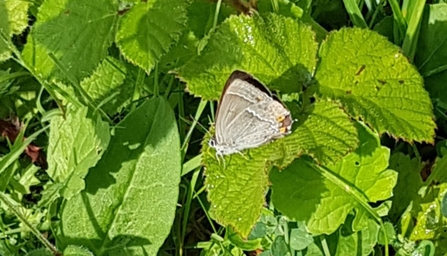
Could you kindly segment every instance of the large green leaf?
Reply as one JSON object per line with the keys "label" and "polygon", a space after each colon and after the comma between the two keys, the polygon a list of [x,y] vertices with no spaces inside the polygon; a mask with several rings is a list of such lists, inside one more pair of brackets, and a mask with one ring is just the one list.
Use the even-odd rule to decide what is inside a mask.
{"label": "large green leaf", "polygon": [[259,218],[264,202],[264,198],[268,183],[268,173],[272,162],[279,166],[286,166],[295,158],[304,153],[313,155],[324,162],[338,158],[357,146],[357,132],[352,123],[343,111],[334,102],[317,102],[305,122],[296,129],[293,134],[264,146],[243,152],[244,156],[235,154],[225,157],[225,161],[219,163],[215,157],[215,151],[210,149],[207,143],[209,138],[205,136],[203,150],[203,162],[206,167],[206,185],[208,189],[208,197],[211,202],[211,207],[210,211],[213,217],[222,224],[233,226],[242,236],[246,237],[255,223]]}
{"label": "large green leaf", "polygon": [[339,99],[349,113],[355,118],[362,119],[380,133],[388,133],[395,137],[411,141],[422,141],[433,142],[435,125],[433,118],[431,101],[423,86],[423,80],[416,70],[402,54],[398,48],[390,43],[383,37],[371,31],[358,29],[343,29],[331,34],[322,45],[319,52],[320,61],[315,76],[322,96]]}
{"label": "large green leaf", "polygon": [[148,72],[163,55],[178,41],[186,23],[186,0],[150,0],[148,1],[142,1],[132,7],[130,11],[126,13],[120,22],[119,28],[116,37],[116,42],[122,53],[129,61],[137,65]]}
{"label": "large green leaf", "polygon": [[110,139],[109,124],[102,121],[98,115],[88,114],[88,108],[84,107],[77,109],[69,107],[66,114],[66,118],[59,116],[55,116],[51,121],[48,151],[48,174],[60,189],[60,194],[64,197],[68,199],[77,194],[85,188],[84,179],[91,167],[95,166],[107,147]]}
{"label": "large green leaf", "polygon": [[236,69],[241,69],[249,72],[268,85],[273,89],[278,89],[282,91],[299,91],[303,83],[308,82],[316,64],[316,57],[317,45],[314,39],[315,35],[309,27],[296,20],[275,15],[271,15],[264,19],[258,16],[253,17],[241,16],[233,16],[226,20],[211,37],[207,45],[200,55],[178,70],[179,76],[186,82],[190,92],[205,99],[217,99],[229,75]]}
{"label": "large green leaf", "polygon": [[174,114],[168,103],[163,98],[153,98],[128,115],[124,120],[117,125],[109,147],[97,165],[89,171],[86,181],[87,186],[85,190],[65,203],[61,215],[61,227],[58,234],[58,239],[61,243],[60,248],[73,244],[85,246],[96,255],[155,255],[169,233],[173,222],[177,203],[181,169],[180,141]]}
{"label": "large green leaf", "polygon": [[366,208],[369,202],[375,202],[389,198],[392,194],[392,190],[397,180],[397,173],[391,170],[387,170],[389,155],[389,149],[381,146],[378,137],[365,126],[357,125],[360,139],[360,147],[342,159],[333,164],[329,164],[324,168],[318,167],[303,158],[297,159],[287,168],[281,171],[275,170],[270,173],[270,178],[273,184],[272,200],[277,209],[293,219],[306,221],[309,229],[313,234],[329,234],[335,231],[345,220],[347,215],[354,210],[356,214],[353,224],[353,231],[362,229],[368,226],[368,219],[372,210]]}
{"label": "large green leaf", "polygon": [[[98,0],[94,1],[84,0],[46,0],[40,7],[37,17],[37,21],[33,26],[23,52],[23,57],[27,65],[37,74],[46,78],[53,74],[57,71],[56,77],[60,79],[64,78],[68,75],[80,81],[84,77],[88,76],[91,72],[106,55],[113,38],[114,28],[118,13],[118,8],[116,2],[112,0]],[[51,55],[55,57],[62,66],[60,67],[56,64]],[[66,70],[67,74],[60,70]]]}

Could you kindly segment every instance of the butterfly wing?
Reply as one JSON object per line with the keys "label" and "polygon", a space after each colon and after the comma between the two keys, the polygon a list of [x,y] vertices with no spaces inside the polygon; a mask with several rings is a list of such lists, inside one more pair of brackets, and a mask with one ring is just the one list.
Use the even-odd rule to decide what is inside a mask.
{"label": "butterfly wing", "polygon": [[275,100],[269,99],[247,107],[234,121],[234,125],[230,126],[227,131],[230,136],[230,140],[234,141],[234,146],[239,150],[258,147],[275,139],[280,138],[290,133],[292,121],[290,113],[281,102]]}
{"label": "butterfly wing", "polygon": [[215,137],[218,144],[221,144],[230,141],[228,130],[233,124],[240,114],[244,112],[248,107],[272,97],[270,91],[257,80],[245,72],[236,70],[232,74],[227,81],[219,102],[216,115]]}

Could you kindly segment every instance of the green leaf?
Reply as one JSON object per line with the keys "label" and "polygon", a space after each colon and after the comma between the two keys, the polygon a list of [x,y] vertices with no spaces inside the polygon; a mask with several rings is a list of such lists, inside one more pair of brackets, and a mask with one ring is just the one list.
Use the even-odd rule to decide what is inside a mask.
{"label": "green leaf", "polygon": [[390,160],[390,164],[389,168],[395,170],[398,174],[398,178],[397,183],[393,190],[392,205],[390,216],[393,220],[397,220],[412,201],[419,197],[418,192],[421,187],[422,187],[423,183],[420,173],[423,167],[423,165],[418,158],[409,159],[410,157],[400,152],[392,155]]}
{"label": "green leaf", "polygon": [[70,245],[64,250],[63,255],[66,256],[93,256],[93,255],[90,251],[85,248],[78,246],[74,245]]}
{"label": "green leaf", "polygon": [[157,61],[178,41],[186,23],[186,0],[150,0],[148,1],[143,1],[133,6],[131,10],[124,15],[120,22],[116,38],[116,42],[122,53],[129,61],[137,65],[148,72],[152,69]]}
{"label": "green leaf", "polygon": [[244,239],[241,237],[230,228],[226,230],[226,236],[231,243],[237,247],[243,250],[248,251],[254,251],[258,249],[262,249],[263,248],[261,242],[262,242],[262,238],[252,239]]}
{"label": "green leaf", "polygon": [[[28,10],[30,2],[26,1],[16,0],[0,0],[2,2],[3,2],[7,10],[8,15],[3,17],[7,17],[7,21],[9,22],[9,26],[11,35],[18,35],[22,33],[28,26],[29,19],[28,16]],[[0,2],[0,6],[3,4]]]}
{"label": "green leaf", "polygon": [[[195,56],[197,56],[205,45],[209,37],[209,33],[213,26],[215,11],[216,13],[216,3],[209,1],[192,1],[187,8],[187,12],[188,20],[182,35],[175,46],[172,47],[166,54],[162,56],[158,65],[159,71],[162,70],[166,72],[184,65]],[[219,11],[217,26],[232,14],[236,14],[236,11],[230,5],[221,5]]]}
{"label": "green leaf", "polygon": [[392,240],[396,239],[396,232],[394,228],[393,223],[389,222],[385,222],[381,227],[379,231],[378,237],[378,241],[377,242],[382,245],[387,245],[391,242],[390,239]]}
{"label": "green leaf", "polygon": [[283,151],[285,155],[280,166],[285,167],[294,159],[303,154],[307,154],[312,156],[318,161],[324,163],[335,161],[345,155],[350,151],[354,150],[358,145],[358,137],[357,130],[348,116],[341,108],[338,103],[329,101],[318,101],[304,112],[309,116],[302,115],[298,117],[298,121],[305,120],[303,124],[298,124],[298,127],[293,133],[282,140],[287,150]]}
{"label": "green leaf", "polygon": [[418,45],[415,57],[415,63],[418,67],[422,75],[426,77],[425,84],[432,98],[439,98],[446,102],[447,102],[447,94],[445,88],[445,82],[447,78],[447,34],[444,32],[447,31],[447,3],[440,3],[426,6],[423,19],[421,23]]}
{"label": "green leaf", "polygon": [[232,16],[224,22],[220,27],[211,37],[207,45],[200,55],[178,70],[179,75],[187,84],[190,92],[205,99],[217,99],[221,92],[231,72],[238,68],[247,71],[272,88],[290,92],[299,91],[303,83],[308,82],[316,64],[316,56],[317,44],[314,39],[315,35],[307,25],[295,20],[275,15],[270,15],[264,19],[256,15],[252,18],[245,16]]}
{"label": "green leaf", "polygon": [[281,256],[286,255],[288,251],[288,247],[285,241],[285,240],[284,236],[277,236],[273,242],[271,249],[271,252],[273,256]]}
{"label": "green leaf", "polygon": [[69,107],[66,114],[66,120],[61,116],[55,116],[51,121],[48,151],[48,168],[47,172],[54,182],[62,184],[60,193],[64,198],[69,199],[85,188],[84,179],[91,167],[95,166],[98,161],[101,157],[108,144],[110,139],[110,135],[108,123],[102,121],[98,115],[94,115],[88,114],[88,108],[84,107],[77,109]]}
{"label": "green leaf", "polygon": [[107,57],[97,68],[92,75],[81,82],[81,87],[83,87],[85,91],[92,99],[96,106],[100,106],[106,112],[112,115],[119,111],[127,102],[131,97],[133,91],[133,87],[130,83],[125,81],[128,71],[123,63],[112,57]]}
{"label": "green leaf", "polygon": [[56,64],[50,55],[54,55],[68,73],[79,81],[90,73],[106,55],[108,49],[112,42],[114,30],[114,26],[117,18],[118,8],[114,0],[99,0],[95,1],[83,0],[48,0],[43,3],[40,8],[37,17],[37,21],[33,26],[30,34],[27,39],[27,43],[23,51],[23,58],[29,68],[30,68],[37,74],[46,78],[53,74],[60,80],[67,77]]}
{"label": "green leaf", "polygon": [[13,44],[10,39],[12,35],[16,34],[20,34],[28,25],[28,10],[29,2],[25,1],[17,0],[0,0],[0,62],[3,62],[11,57],[11,51],[9,48],[9,44]]}
{"label": "green leaf", "polygon": [[291,230],[290,235],[290,247],[295,250],[299,250],[297,251],[303,250],[308,247],[308,246],[314,242],[312,235],[307,232],[304,225],[302,225],[298,228],[295,228]]}
{"label": "green leaf", "polygon": [[398,48],[390,43],[386,39],[372,31],[357,29],[343,29],[331,34],[322,45],[319,52],[320,62],[315,77],[319,85],[319,90],[322,96],[340,100],[350,115],[358,119],[362,119],[380,133],[388,133],[397,138],[402,138],[409,141],[420,141],[433,142],[435,125],[432,110],[432,104],[423,86],[423,80],[415,69],[402,54]]}
{"label": "green leaf", "polygon": [[292,1],[286,0],[279,0],[275,2],[265,1],[261,1],[257,2],[257,10],[260,14],[267,15],[268,15],[273,12],[282,16],[290,17],[298,20],[302,18],[304,14],[304,10],[298,6]]}
{"label": "green leaf", "polygon": [[[447,193],[447,183],[442,183],[442,184],[430,187],[427,193],[424,198],[418,198],[418,200],[415,200],[411,214],[414,219],[414,227],[411,232],[410,239],[414,241],[421,240],[437,239],[441,240],[442,235],[445,234],[445,227],[447,224],[447,218],[443,218],[441,210],[441,204],[444,194]],[[447,242],[447,239],[444,238],[444,241]]]}
{"label": "green leaf", "polygon": [[397,173],[391,170],[387,170],[389,155],[389,149],[381,146],[378,137],[365,126],[358,124],[357,128],[359,133],[360,147],[340,160],[333,164],[328,164],[325,168],[321,169],[303,158],[295,160],[289,167],[281,171],[275,170],[270,173],[270,178],[273,184],[272,201],[278,210],[291,218],[306,221],[309,231],[315,234],[329,234],[333,232],[345,221],[346,217],[353,209],[357,214],[353,222],[353,231],[359,230],[368,226],[368,218],[373,217],[369,214],[374,210],[365,208],[368,202],[375,202],[386,199],[392,196],[392,190],[397,180]]}
{"label": "green leaf", "polygon": [[386,16],[379,22],[374,26],[374,31],[375,31],[381,35],[386,37],[390,42],[393,42],[393,37],[394,37],[393,33],[394,23],[393,16]]}
{"label": "green leaf", "polygon": [[209,135],[205,136],[203,143],[203,163],[206,167],[206,185],[208,189],[208,197],[211,202],[210,213],[220,224],[233,226],[244,238],[248,235],[253,226],[259,218],[265,200],[264,198],[268,183],[267,173],[273,163],[279,166],[287,166],[295,158],[304,153],[313,155],[320,160],[325,162],[339,158],[357,146],[357,131],[345,113],[333,102],[317,102],[306,120],[291,135],[261,147],[244,151],[244,156],[236,154],[225,157],[225,163],[219,163],[215,157],[215,151],[208,147]]}
{"label": "green leaf", "polygon": [[417,51],[415,58],[415,63],[422,75],[427,76],[438,73],[438,72],[447,71],[447,34],[445,32],[447,28],[447,18],[446,14],[447,10],[447,3],[440,3],[438,4],[432,4],[426,6],[423,19],[421,25]]}
{"label": "green leaf", "polygon": [[434,181],[437,183],[446,183],[447,181],[447,171],[446,173],[447,165],[447,156],[445,156],[441,158],[438,157],[435,162],[434,167],[431,174],[430,175],[429,179],[432,181]]}
{"label": "green leaf", "polygon": [[444,195],[441,202],[441,211],[444,217],[447,218],[447,193],[444,193]]}
{"label": "green leaf", "polygon": [[319,245],[319,243],[317,246],[317,243],[313,243],[309,245],[306,250],[307,253],[304,255],[321,256],[325,256],[326,254],[323,250]]}
{"label": "green leaf", "polygon": [[16,173],[15,178],[17,179],[14,179],[10,180],[10,185],[15,193],[20,193],[22,197],[23,195],[32,193],[31,192],[31,186],[35,186],[40,184],[41,182],[40,180],[36,178],[36,174],[40,169],[39,167],[33,164],[29,164],[26,168],[18,168],[18,170],[20,174]]}
{"label": "green leaf", "polygon": [[61,243],[60,248],[73,244],[85,246],[96,255],[155,255],[169,233],[174,219],[178,197],[181,168],[180,141],[174,114],[168,103],[162,98],[154,98],[149,100],[127,116],[116,128],[108,149],[95,167],[90,170],[86,180],[86,189],[65,203],[61,213],[61,228],[58,235],[58,239]]}
{"label": "green leaf", "polygon": [[[334,246],[336,249],[334,255],[338,256],[353,255],[370,255],[372,251],[378,240],[379,226],[374,220],[369,219],[367,222],[367,226],[361,230],[356,232],[352,232],[350,224],[353,224],[349,221],[342,225],[338,231],[330,236],[338,238],[339,239],[333,239],[337,242]],[[330,238],[327,240],[331,240]]]}
{"label": "green leaf", "polygon": [[225,163],[218,163],[214,154],[208,146],[209,137],[206,136],[203,142],[203,158],[203,162],[206,167],[206,179],[205,181],[208,192],[208,198],[211,203],[209,212],[214,219],[223,225],[232,226],[242,237],[246,238],[259,218],[265,200],[264,197],[268,183],[268,179],[266,171],[266,159],[269,159],[269,152],[275,152],[272,149],[262,152],[258,149],[251,150],[249,154],[254,156],[251,161],[246,158],[251,156],[243,156],[236,154],[230,156],[225,159]]}
{"label": "green leaf", "polygon": [[40,249],[39,249],[31,251],[24,256],[54,256],[54,253],[50,250],[46,248],[42,248]]}

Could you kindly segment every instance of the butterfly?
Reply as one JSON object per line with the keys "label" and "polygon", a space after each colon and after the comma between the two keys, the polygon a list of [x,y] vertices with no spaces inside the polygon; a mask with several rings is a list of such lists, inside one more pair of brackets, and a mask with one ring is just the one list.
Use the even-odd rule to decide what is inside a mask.
{"label": "butterfly", "polygon": [[293,122],[290,111],[287,108],[278,98],[269,91],[267,87],[251,75],[243,71],[236,70],[229,77],[224,88],[217,107],[215,122],[215,134],[209,141],[209,147],[216,149],[216,157],[221,157],[235,153],[240,153],[243,149],[255,148],[290,134]]}

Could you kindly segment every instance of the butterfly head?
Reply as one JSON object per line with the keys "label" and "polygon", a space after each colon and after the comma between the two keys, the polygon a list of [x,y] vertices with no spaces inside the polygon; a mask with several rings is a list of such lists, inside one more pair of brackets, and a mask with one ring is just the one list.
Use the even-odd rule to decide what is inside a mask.
{"label": "butterfly head", "polygon": [[212,137],[209,141],[208,143],[209,147],[214,148],[216,151],[216,157],[219,161],[219,157],[223,159],[225,155],[229,155],[235,153],[239,153],[240,151],[233,146],[228,145],[219,143],[218,142],[215,137]]}

